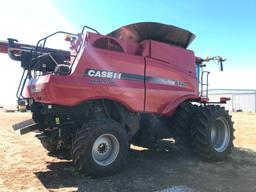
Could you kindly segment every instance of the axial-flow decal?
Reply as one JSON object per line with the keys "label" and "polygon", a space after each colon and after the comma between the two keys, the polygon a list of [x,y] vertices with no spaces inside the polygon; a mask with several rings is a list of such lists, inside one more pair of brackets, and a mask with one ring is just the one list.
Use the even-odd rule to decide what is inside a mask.
{"label": "axial-flow decal", "polygon": [[85,74],[85,76],[93,77],[98,78],[107,78],[112,79],[131,80],[137,80],[146,81],[157,84],[160,84],[174,86],[183,87],[187,87],[187,84],[188,83],[177,80],[166,79],[154,77],[146,76],[145,78],[143,75],[131,74],[118,72],[102,70],[90,69],[86,69]]}

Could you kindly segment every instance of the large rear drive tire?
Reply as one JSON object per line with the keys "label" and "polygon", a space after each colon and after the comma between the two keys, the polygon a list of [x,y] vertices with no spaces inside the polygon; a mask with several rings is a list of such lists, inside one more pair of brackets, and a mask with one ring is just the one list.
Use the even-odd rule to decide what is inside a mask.
{"label": "large rear drive tire", "polygon": [[191,130],[190,130],[193,117],[195,117],[198,112],[200,107],[196,105],[194,105],[190,103],[185,103],[178,108],[173,118],[173,126],[175,131],[174,133],[175,143],[177,147],[181,150],[185,150],[186,151],[190,149],[191,151],[192,147],[191,134]]}
{"label": "large rear drive tire", "polygon": [[118,123],[112,120],[99,120],[90,122],[83,125],[81,129],[78,130],[75,138],[74,139],[72,153],[72,157],[75,169],[81,173],[85,173],[89,175],[98,177],[112,175],[118,171],[125,162],[128,151],[128,138],[126,130]]}
{"label": "large rear drive tire", "polygon": [[233,145],[234,134],[233,123],[228,113],[224,107],[209,105],[210,106],[200,107],[200,111],[193,121],[191,128],[191,132],[193,147],[195,151],[199,156],[202,160],[209,161],[221,161],[226,159],[231,152]]}

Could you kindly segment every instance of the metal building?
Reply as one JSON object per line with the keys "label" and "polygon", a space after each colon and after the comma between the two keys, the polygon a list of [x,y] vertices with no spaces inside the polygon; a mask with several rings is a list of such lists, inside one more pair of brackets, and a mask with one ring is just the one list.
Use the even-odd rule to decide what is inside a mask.
{"label": "metal building", "polygon": [[226,103],[228,104],[223,105],[227,110],[232,111],[254,112],[256,112],[256,90],[250,89],[213,89],[209,90],[209,95],[210,101],[218,101],[220,97],[229,97],[230,99],[231,100]]}

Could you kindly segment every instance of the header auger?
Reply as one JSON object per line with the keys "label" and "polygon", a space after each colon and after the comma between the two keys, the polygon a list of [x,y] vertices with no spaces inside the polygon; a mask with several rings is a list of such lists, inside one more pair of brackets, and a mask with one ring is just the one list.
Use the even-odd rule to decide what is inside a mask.
{"label": "header auger", "polygon": [[[0,42],[0,53],[7,53],[12,60],[20,61],[24,72],[17,93],[17,97],[26,101],[26,106],[32,113],[32,119],[14,125],[14,129],[22,134],[35,130],[40,132],[37,136],[47,150],[54,152],[64,150],[71,152],[74,165],[77,170],[95,176],[104,176],[114,174],[124,163],[130,144],[146,147],[156,147],[160,140],[172,137],[181,149],[191,149],[202,159],[209,161],[218,161],[226,159],[233,146],[233,124],[228,113],[224,108],[209,102],[208,95],[208,73],[203,70],[204,62],[217,59],[223,71],[222,61],[226,61],[220,57],[209,58],[205,60],[195,56],[193,51],[186,49],[196,36],[192,32],[176,27],[159,23],[145,22],[124,26],[106,35],[102,35],[92,28],[93,32],[84,33],[85,26],[80,34],[76,34],[59,31],[39,40],[35,46],[22,44],[13,39],[8,39],[8,42]],[[66,40],[70,42],[70,51],[46,48],[47,40],[58,33],[66,34]],[[225,103],[229,98],[221,98],[220,103]],[[203,75],[207,74],[206,83]]]}

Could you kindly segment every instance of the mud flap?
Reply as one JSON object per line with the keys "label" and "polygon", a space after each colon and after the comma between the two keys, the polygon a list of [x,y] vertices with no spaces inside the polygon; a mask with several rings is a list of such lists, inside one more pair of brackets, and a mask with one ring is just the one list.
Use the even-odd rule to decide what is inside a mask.
{"label": "mud flap", "polygon": [[15,124],[12,126],[15,132],[20,135],[24,135],[25,134],[33,131],[38,130],[38,124],[33,121],[33,119],[29,119]]}

